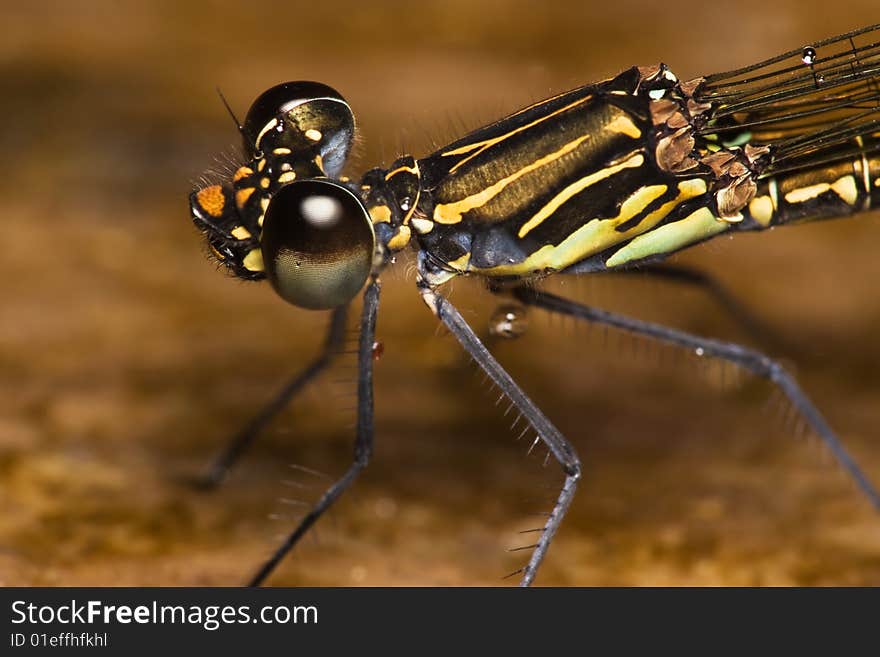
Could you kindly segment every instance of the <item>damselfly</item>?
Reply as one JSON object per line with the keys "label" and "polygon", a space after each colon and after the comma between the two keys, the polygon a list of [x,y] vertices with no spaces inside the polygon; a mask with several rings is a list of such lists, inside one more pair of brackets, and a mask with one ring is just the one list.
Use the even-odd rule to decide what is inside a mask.
{"label": "damselfly", "polygon": [[211,470],[210,480],[218,481],[266,423],[340,351],[348,305],[363,290],[358,351],[358,407],[353,464],[326,492],[250,582],[258,585],[366,466],[373,448],[373,352],[381,273],[403,248],[417,251],[416,285],[422,300],[498,387],[560,465],[566,478],[521,574],[521,584],[530,585],[571,502],[582,470],[575,449],[500,365],[440,289],[457,276],[481,276],[492,290],[511,294],[521,304],[622,329],[733,363],[775,383],[874,505],[880,509],[880,496],[798,384],[778,363],[753,349],[598,310],[541,290],[541,280],[552,275],[652,268],[668,255],[716,236],[863,212],[880,203],[880,24],[818,42],[738,70],[681,81],[664,65],[629,68],[612,79],[558,94],[484,127],[423,158],[402,156],[388,167],[371,169],[357,182],[340,176],[354,137],[354,115],[343,97],[331,87],[314,82],[290,82],[271,88],[256,99],[239,128],[248,158],[227,183],[203,186],[190,195],[191,215],[218,260],[240,279],[268,281],[283,299],[302,308],[330,310],[330,325],[322,351],[233,442]]}

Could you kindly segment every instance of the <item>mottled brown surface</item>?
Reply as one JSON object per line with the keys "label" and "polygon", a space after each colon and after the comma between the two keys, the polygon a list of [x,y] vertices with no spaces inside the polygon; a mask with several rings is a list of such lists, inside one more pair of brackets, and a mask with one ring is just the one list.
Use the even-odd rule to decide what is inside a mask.
{"label": "mottled brown surface", "polygon": [[[353,377],[349,358],[286,411],[218,493],[199,493],[187,485],[224,441],[317,346],[324,318],[283,305],[265,285],[240,284],[214,271],[186,214],[186,192],[215,155],[238,141],[213,89],[218,84],[240,113],[265,86],[287,79],[315,78],[342,90],[358,114],[363,142],[351,172],[389,161],[405,149],[420,155],[470,128],[545,95],[661,58],[683,77],[750,63],[775,51],[878,20],[875,0],[838,4],[823,2],[638,4],[454,2],[423,3],[273,3],[255,11],[247,3],[161,4],[123,15],[117,2],[4,6],[4,39],[0,40],[5,288],[0,335],[0,583],[47,585],[215,585],[243,583],[326,480],[289,467],[290,463],[337,475],[350,457]],[[537,580],[541,584],[880,584],[880,521],[813,439],[802,435],[763,382],[704,365],[692,356],[534,315],[526,338],[498,345],[497,354],[578,448],[586,465],[584,484]],[[270,581],[274,584],[497,584],[526,557],[504,550],[526,542],[560,481],[558,469],[514,440],[494,396],[417,300],[410,269],[403,263],[385,277],[379,331],[387,352],[377,366],[377,443],[374,461],[359,482]],[[677,258],[713,271],[787,340],[784,355],[867,471],[880,481],[879,223],[877,213],[848,220],[717,241]],[[562,291],[587,301],[707,334],[743,338],[728,317],[702,295],[666,283],[593,277],[565,283]],[[483,331],[494,302],[474,285],[456,281],[452,296]]]}

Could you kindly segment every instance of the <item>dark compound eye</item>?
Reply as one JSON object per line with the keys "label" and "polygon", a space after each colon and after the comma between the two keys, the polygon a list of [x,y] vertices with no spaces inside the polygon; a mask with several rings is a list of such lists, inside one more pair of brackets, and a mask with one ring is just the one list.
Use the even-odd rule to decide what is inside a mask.
{"label": "dark compound eye", "polygon": [[336,183],[323,180],[306,180],[291,183],[283,187],[273,196],[265,214],[262,232],[262,251],[266,274],[277,293],[290,303],[307,309],[329,309],[348,303],[364,285],[372,268],[375,240],[372,223],[360,200],[346,188]]}
{"label": "dark compound eye", "polygon": [[246,116],[243,126],[245,148],[252,156],[255,151],[270,151],[277,148],[285,148],[295,152],[305,149],[318,152],[322,159],[323,170],[329,176],[337,176],[341,170],[351,148],[355,130],[353,114],[347,102],[335,89],[321,83],[308,81],[298,81],[279,84],[262,93],[253,103]]}

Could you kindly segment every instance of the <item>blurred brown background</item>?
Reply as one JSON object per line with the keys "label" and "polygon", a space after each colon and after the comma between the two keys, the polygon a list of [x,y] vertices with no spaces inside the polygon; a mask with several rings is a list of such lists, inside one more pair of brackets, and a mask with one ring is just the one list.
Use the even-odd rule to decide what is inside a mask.
{"label": "blurred brown background", "polygon": [[[205,168],[224,168],[239,139],[214,90],[219,85],[240,116],[263,88],[288,79],[316,79],[340,89],[357,113],[362,140],[349,173],[389,162],[404,151],[418,155],[525,104],[634,65],[664,61],[683,78],[743,65],[880,19],[875,0],[701,3],[451,2],[122,3],[3,3],[0,77],[5,290],[0,335],[0,583],[24,585],[234,585],[244,582],[328,481],[291,464],[338,476],[350,459],[354,377],[350,358],[309,390],[279,418],[219,492],[198,492],[187,483],[320,342],[325,317],[283,305],[265,285],[239,283],[214,270],[187,215],[187,193]],[[543,585],[742,584],[880,584],[880,519],[764,383],[680,352],[534,315],[525,338],[494,345],[497,355],[578,447],[586,468],[584,484],[537,580]],[[385,277],[378,330],[386,351],[376,370],[376,451],[371,467],[270,581],[290,585],[511,584],[500,577],[522,565],[527,553],[505,551],[527,542],[561,481],[556,465],[542,466],[544,451],[526,457],[527,441],[516,442],[492,394],[417,299],[410,269],[403,263]],[[712,271],[786,340],[773,354],[784,357],[875,482],[880,481],[880,293],[880,223],[876,212],[859,218],[716,241],[675,258]],[[700,292],[637,278],[595,277],[562,283],[563,292],[591,303],[706,334],[747,340],[730,318]],[[453,298],[482,333],[497,302],[468,281],[454,283]]]}

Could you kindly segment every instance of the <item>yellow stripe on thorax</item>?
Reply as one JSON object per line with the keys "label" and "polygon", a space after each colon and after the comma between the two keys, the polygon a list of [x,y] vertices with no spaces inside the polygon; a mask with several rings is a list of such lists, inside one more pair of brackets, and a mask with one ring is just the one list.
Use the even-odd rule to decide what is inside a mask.
{"label": "yellow stripe on thorax", "polygon": [[617,231],[617,227],[635,216],[667,190],[665,185],[643,187],[637,190],[623,203],[617,217],[590,220],[557,245],[546,244],[519,263],[472,270],[488,276],[524,275],[545,270],[562,270],[591,255],[598,253],[615,244],[650,230],[666,217],[677,205],[686,200],[706,193],[706,183],[701,179],[689,179],[678,183],[678,196],[647,215],[636,225],[625,231]]}
{"label": "yellow stripe on thorax", "polygon": [[474,152],[454,165],[449,172],[451,174],[470,160],[496,144],[501,142],[516,134],[533,127],[579,105],[586,103],[593,96],[587,96],[571,103],[549,114],[542,116],[535,120],[527,124],[518,127],[504,134],[481,141],[468,144],[458,148],[442,153],[444,157]]}
{"label": "yellow stripe on thorax", "polygon": [[547,203],[521,227],[518,233],[518,237],[523,238],[532,230],[553,214],[563,204],[573,196],[590,186],[615,174],[627,168],[636,168],[644,164],[644,155],[637,154],[619,164],[607,167],[586,176],[572,183],[563,189]]}
{"label": "yellow stripe on thorax", "polygon": [[697,242],[729,229],[731,224],[717,220],[713,213],[708,208],[702,207],[681,220],[661,226],[636,237],[610,257],[605,263],[607,267],[614,267],[655,255],[660,255],[670,253],[690,244]]}
{"label": "yellow stripe on thorax", "polygon": [[482,207],[510,184],[524,175],[556,160],[573,151],[591,135],[587,134],[569,142],[556,151],[537,160],[489,186],[477,193],[455,202],[435,205],[433,216],[435,222],[443,224],[453,224],[461,222],[464,213],[476,208]]}

